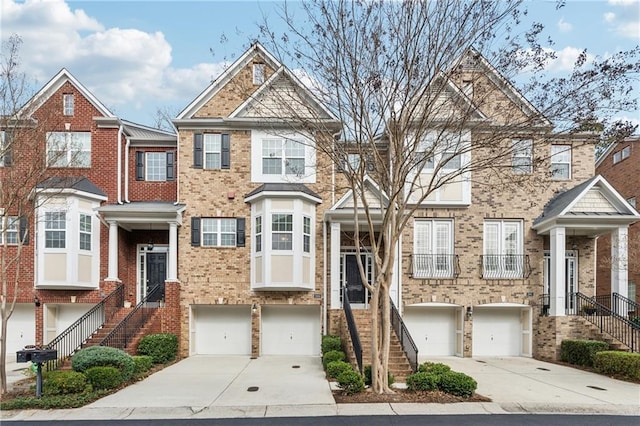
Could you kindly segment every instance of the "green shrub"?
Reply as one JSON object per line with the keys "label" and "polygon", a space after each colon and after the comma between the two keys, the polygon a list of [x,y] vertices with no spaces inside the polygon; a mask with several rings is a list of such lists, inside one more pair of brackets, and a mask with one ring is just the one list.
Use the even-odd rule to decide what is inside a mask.
{"label": "green shrub", "polygon": [[418,372],[423,372],[435,374],[440,374],[451,371],[451,369],[448,365],[441,363],[425,362],[418,366]]}
{"label": "green shrub", "polygon": [[145,355],[137,355],[132,357],[135,363],[135,367],[134,374],[139,375],[145,373],[150,370],[153,365],[153,360],[151,356]]}
{"label": "green shrub", "polygon": [[324,335],[322,338],[321,349],[323,354],[324,354],[330,351],[341,351],[342,349],[340,336],[332,335]]}
{"label": "green shrub", "polygon": [[[371,365],[366,365],[363,372],[364,374],[364,379],[365,385],[370,386],[372,382],[371,373],[372,370]],[[388,372],[388,384],[391,385],[395,382],[395,378],[391,372]]]}
{"label": "green shrub", "polygon": [[603,374],[616,376],[627,379],[640,380],[640,353],[634,353],[618,351],[602,351],[595,354],[593,365],[596,371]]}
{"label": "green shrub", "polygon": [[64,395],[84,392],[87,388],[88,383],[84,375],[81,373],[73,371],[61,371],[54,371],[48,372],[43,375],[43,395]]}
{"label": "green shrub", "polygon": [[176,334],[164,333],[154,334],[145,336],[141,339],[137,350],[138,354],[151,356],[155,364],[163,364],[173,360],[176,358],[178,350],[178,340]]}
{"label": "green shrub", "polygon": [[324,367],[326,371],[327,366],[330,362],[337,361],[344,361],[346,360],[346,356],[344,352],[336,350],[331,350],[333,351],[329,351],[324,354],[322,359]]}
{"label": "green shrub", "polygon": [[439,379],[438,388],[444,392],[449,394],[466,398],[472,396],[477,388],[477,382],[472,378],[464,373],[453,371],[449,371],[439,375]]}
{"label": "green shrub", "polygon": [[346,371],[353,370],[352,365],[344,361],[332,361],[327,364],[326,373],[329,378],[337,378],[342,372]]}
{"label": "green shrub", "polygon": [[411,391],[433,391],[438,389],[439,379],[439,375],[431,373],[425,372],[418,372],[408,376],[406,380],[407,389]]}
{"label": "green shrub", "polygon": [[111,366],[98,366],[87,369],[84,373],[87,379],[94,389],[112,389],[117,387],[123,383],[123,378],[119,369]]}
{"label": "green shrub", "polygon": [[[84,406],[108,394],[111,391],[101,390],[94,390],[76,394],[57,395],[47,396],[45,393],[42,397],[28,396],[23,396],[13,399],[3,398],[0,402],[0,410],[46,409],[57,409],[76,408]],[[89,385],[86,389],[90,389]]]}
{"label": "green shrub", "polygon": [[72,367],[74,371],[83,373],[90,368],[98,366],[110,366],[118,368],[122,375],[123,380],[129,380],[132,376],[135,370],[135,363],[132,357],[123,351],[116,348],[101,346],[93,346],[81,350],[72,357]]}
{"label": "green shrub", "polygon": [[364,390],[364,382],[362,377],[359,373],[352,369],[343,372],[337,377],[337,381],[339,388],[343,390],[347,395],[352,395],[360,392]]}
{"label": "green shrub", "polygon": [[593,366],[594,355],[598,352],[609,350],[609,345],[605,342],[593,340],[569,339],[567,340],[563,340],[561,344],[561,361],[576,365],[587,366]]}

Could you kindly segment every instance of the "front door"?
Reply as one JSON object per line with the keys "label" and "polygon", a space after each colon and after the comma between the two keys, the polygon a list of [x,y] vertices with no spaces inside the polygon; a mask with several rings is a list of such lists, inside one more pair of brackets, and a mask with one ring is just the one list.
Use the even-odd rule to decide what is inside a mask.
{"label": "front door", "polygon": [[[357,258],[355,254],[344,254],[344,286],[346,287],[349,300],[351,304],[365,304],[367,300],[367,292],[363,284],[358,266]],[[367,269],[367,255],[361,255],[361,259],[366,271]]]}
{"label": "front door", "polygon": [[149,297],[148,301],[155,302],[164,299],[164,291],[166,276],[166,253],[147,253],[146,256],[147,274],[147,278],[145,295],[148,295],[156,285],[160,286],[159,290]]}

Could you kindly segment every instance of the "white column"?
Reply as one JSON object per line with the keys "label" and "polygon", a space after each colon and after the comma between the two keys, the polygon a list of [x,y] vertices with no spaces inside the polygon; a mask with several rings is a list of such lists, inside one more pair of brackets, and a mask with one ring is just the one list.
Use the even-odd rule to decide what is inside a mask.
{"label": "white column", "polygon": [[120,281],[118,277],[118,225],[117,221],[108,221],[109,226],[108,257],[108,272],[107,276],[106,281]]}
{"label": "white column", "polygon": [[621,226],[611,234],[611,291],[619,294],[624,297],[628,297],[628,226]]}
{"label": "white column", "polygon": [[167,281],[177,281],[177,246],[178,242],[177,233],[177,222],[169,222],[169,247],[168,260]]}
{"label": "white column", "polygon": [[340,298],[340,247],[341,227],[340,223],[331,223],[330,227],[331,231],[330,252],[331,297],[331,309],[338,309],[341,307]]}
{"label": "white column", "polygon": [[564,227],[551,229],[550,236],[550,309],[549,316],[565,316],[565,278],[566,274],[565,269],[565,249],[566,231]]}

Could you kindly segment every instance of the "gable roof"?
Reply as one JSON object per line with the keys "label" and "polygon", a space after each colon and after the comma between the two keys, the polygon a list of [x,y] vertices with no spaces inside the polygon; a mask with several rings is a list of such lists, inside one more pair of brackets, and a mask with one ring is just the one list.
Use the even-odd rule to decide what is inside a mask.
{"label": "gable roof", "polygon": [[19,117],[26,115],[30,116],[32,112],[36,110],[64,85],[67,81],[71,84],[105,117],[110,117],[115,118],[115,115],[101,102],[64,67],[55,75],[15,114]]}
{"label": "gable roof", "polygon": [[148,141],[157,142],[172,142],[175,144],[177,141],[177,134],[174,132],[170,132],[135,123],[125,120],[120,120],[123,126],[125,132],[132,142],[143,142]]}
{"label": "gable roof", "polygon": [[188,105],[177,115],[176,119],[180,120],[190,118],[203,106],[212,98],[230,81],[256,56],[260,56],[269,66],[275,70],[283,66],[281,63],[263,47],[260,43],[256,42],[240,57],[234,62],[215,80]]}
{"label": "gable roof", "polygon": [[[370,207],[377,208],[386,207],[388,204],[388,197],[375,181],[369,176],[369,175],[365,175],[363,181],[363,188],[365,193],[365,197],[370,200],[382,201],[377,203],[377,205],[370,205]],[[335,211],[345,209],[353,209],[354,203],[353,201],[354,197],[354,193],[353,189],[350,189],[332,206],[330,210]],[[359,208],[362,208],[361,204]]]}
{"label": "gable roof", "polygon": [[605,150],[601,152],[599,156],[596,159],[595,168],[599,167],[604,160],[611,154],[614,149],[622,143],[640,143],[640,136],[636,135],[637,136],[631,136],[626,138],[622,141],[613,142],[608,145]]}

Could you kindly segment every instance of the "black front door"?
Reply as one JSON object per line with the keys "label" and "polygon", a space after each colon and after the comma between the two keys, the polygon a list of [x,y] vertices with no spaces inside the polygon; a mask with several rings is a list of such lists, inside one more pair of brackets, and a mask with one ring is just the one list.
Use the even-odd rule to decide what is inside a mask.
{"label": "black front door", "polygon": [[166,276],[166,253],[146,253],[147,273],[147,279],[146,294],[148,295],[156,285],[160,286],[159,290],[152,295],[147,301],[155,302],[164,299],[164,291]]}
{"label": "black front door", "polygon": [[[356,254],[345,254],[345,284],[347,289],[347,293],[350,303],[364,304],[366,300],[366,293],[362,281],[358,266]],[[362,262],[366,269],[366,261],[367,259],[365,255],[361,255]]]}

